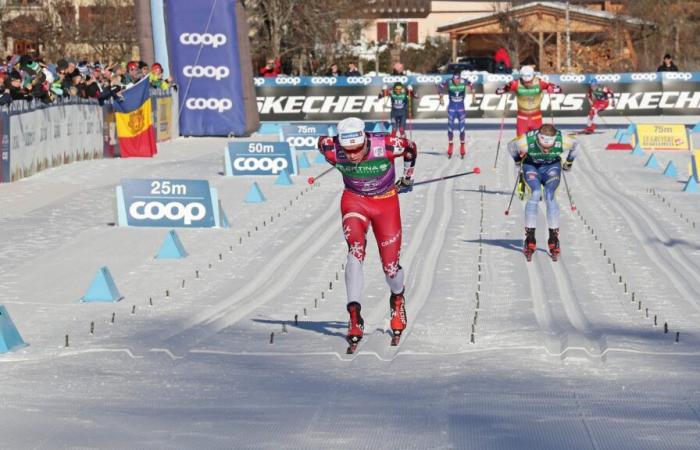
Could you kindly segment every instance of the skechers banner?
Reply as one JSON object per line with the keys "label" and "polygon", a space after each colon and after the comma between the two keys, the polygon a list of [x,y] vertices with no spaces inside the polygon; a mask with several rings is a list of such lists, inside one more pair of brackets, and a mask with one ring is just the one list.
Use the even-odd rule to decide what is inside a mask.
{"label": "skechers banner", "polygon": [[291,175],[297,175],[296,152],[285,142],[229,142],[225,152],[225,176],[252,175],[276,175],[285,170]]}
{"label": "skechers banner", "polygon": [[124,226],[149,227],[183,227],[190,228],[213,227],[219,226],[225,220],[221,211],[216,190],[210,188],[208,181],[204,180],[176,179],[124,179],[116,189],[119,225]]}
{"label": "skechers banner", "polygon": [[[329,82],[327,77],[283,77],[255,79],[258,109],[262,121],[298,121],[302,120],[335,121],[353,115],[369,120],[386,120],[391,107],[386,100],[378,97],[382,86],[399,81],[413,86],[419,97],[413,103],[413,118],[420,119],[446,118],[448,102],[441,105],[436,85],[450,76],[442,75],[412,75],[406,76],[363,77],[338,77]],[[588,114],[589,106],[587,95],[589,83],[594,80],[612,89],[615,93],[615,105],[604,111],[601,115],[700,115],[700,72],[667,72],[663,73],[580,74],[542,74],[539,78],[561,85],[563,93],[542,96],[542,107],[544,114],[560,117],[582,117]],[[466,104],[467,116],[471,118],[501,118],[505,109],[507,117],[516,117],[517,105],[514,94],[496,95],[495,90],[513,79],[513,75],[493,74],[472,74],[468,80],[474,83],[475,99],[468,95]]]}
{"label": "skechers banner", "polygon": [[290,147],[297,151],[316,150],[317,148],[318,138],[329,134],[329,128],[327,124],[296,124],[283,125],[280,130],[280,141],[288,143]]}
{"label": "skechers banner", "polygon": [[180,100],[179,109],[181,134],[198,136],[209,135],[227,136],[231,133],[241,135],[245,133],[245,116],[239,56],[235,6],[236,0],[167,0],[168,34],[170,41],[169,49],[172,56],[173,73],[177,83],[180,87]]}

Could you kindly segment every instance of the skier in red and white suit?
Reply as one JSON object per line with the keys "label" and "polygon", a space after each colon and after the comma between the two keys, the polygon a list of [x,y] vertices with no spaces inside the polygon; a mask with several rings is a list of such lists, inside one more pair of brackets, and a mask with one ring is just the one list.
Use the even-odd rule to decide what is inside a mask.
{"label": "skier in red and white suit", "polygon": [[590,106],[588,117],[587,127],[583,131],[584,134],[590,134],[594,133],[596,126],[595,122],[599,112],[607,109],[610,105],[610,100],[615,98],[612,90],[605,86],[599,86],[595,80],[590,83],[588,94],[588,99]]}
{"label": "skier in red and white suit", "polygon": [[[348,250],[345,278],[348,298],[347,308],[350,315],[348,338],[350,345],[357,344],[362,337],[363,322],[360,313],[360,303],[363,287],[362,264],[365,258],[366,234],[371,225],[377,241],[384,274],[391,291],[390,302],[392,316],[391,325],[394,335],[398,337],[406,326],[404,291],[404,272],[399,262],[402,233],[398,193],[412,190],[412,175],[416,160],[417,146],[408,139],[364,132],[364,121],[358,118],[348,118],[337,124],[338,137],[320,137],[318,146],[327,161],[342,173],[345,186],[341,201],[342,224]],[[395,182],[395,160],[398,156],[404,159],[403,176]]]}

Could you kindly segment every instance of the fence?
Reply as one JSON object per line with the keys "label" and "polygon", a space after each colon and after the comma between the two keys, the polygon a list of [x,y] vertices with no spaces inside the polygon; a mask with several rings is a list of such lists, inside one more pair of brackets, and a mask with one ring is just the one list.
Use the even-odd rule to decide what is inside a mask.
{"label": "fence", "polygon": [[[0,133],[2,140],[0,163],[0,182],[11,182],[34,174],[42,170],[77,161],[119,156],[118,142],[116,136],[116,128],[111,103],[100,106],[97,100],[70,98],[58,100],[50,104],[44,104],[38,101],[17,101],[0,110]],[[152,91],[153,119],[157,140],[161,142],[178,135],[177,114],[177,91]]]}

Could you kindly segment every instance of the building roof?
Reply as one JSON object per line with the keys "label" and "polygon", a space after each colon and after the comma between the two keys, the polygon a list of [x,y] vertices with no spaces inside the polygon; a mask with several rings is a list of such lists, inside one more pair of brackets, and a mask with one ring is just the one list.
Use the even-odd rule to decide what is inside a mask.
{"label": "building roof", "polygon": [[[634,27],[651,26],[655,23],[629,16],[621,15],[606,11],[593,10],[585,7],[570,5],[569,10],[571,20],[577,20],[587,22],[608,23],[621,21],[625,24]],[[557,15],[565,15],[567,7],[563,2],[536,1],[511,8],[506,12],[519,16],[523,16],[535,11],[547,11]],[[438,32],[450,32],[465,31],[471,28],[475,28],[483,24],[496,19],[506,11],[500,11],[465,19],[442,26],[437,29]]]}

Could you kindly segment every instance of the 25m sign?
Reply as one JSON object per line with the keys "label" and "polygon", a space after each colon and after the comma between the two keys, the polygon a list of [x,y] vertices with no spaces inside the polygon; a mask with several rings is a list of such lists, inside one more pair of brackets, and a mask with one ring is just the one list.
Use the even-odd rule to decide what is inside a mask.
{"label": "25m sign", "polygon": [[220,225],[220,207],[216,190],[210,188],[208,181],[204,180],[174,179],[124,179],[117,188],[117,198],[119,222],[119,226],[154,227],[215,227]]}

